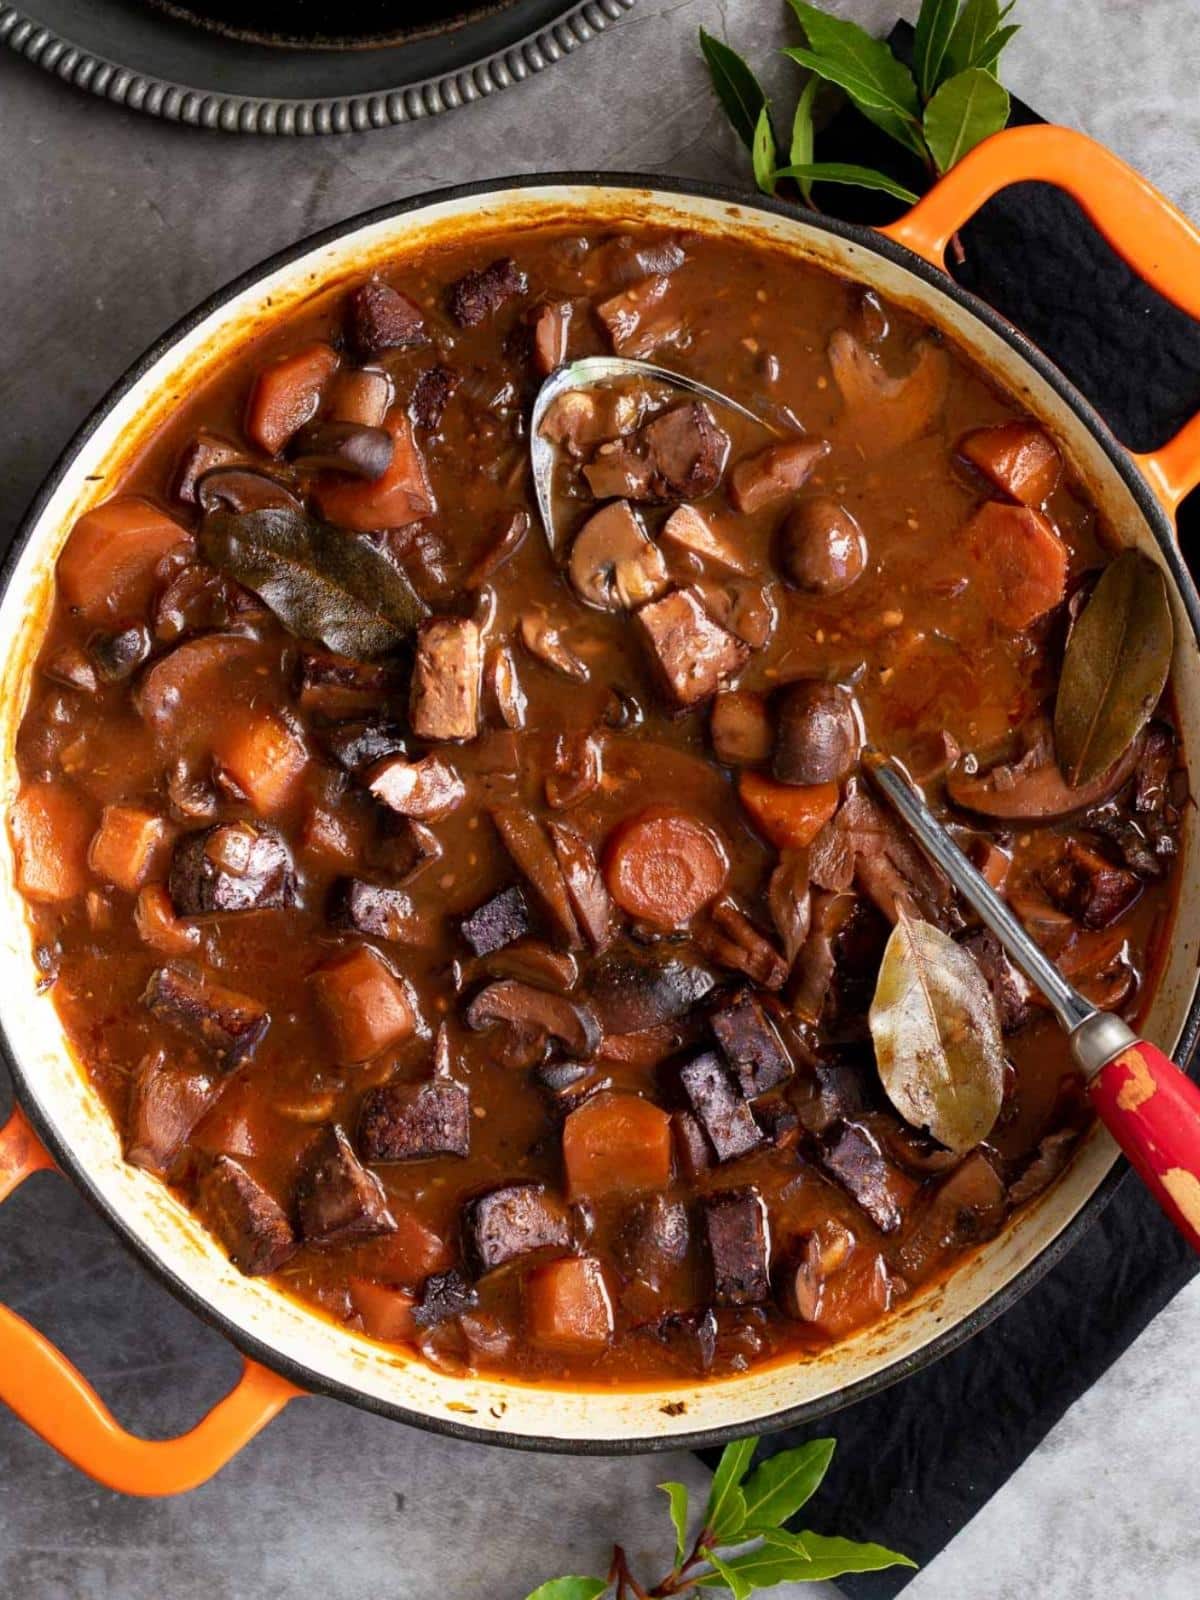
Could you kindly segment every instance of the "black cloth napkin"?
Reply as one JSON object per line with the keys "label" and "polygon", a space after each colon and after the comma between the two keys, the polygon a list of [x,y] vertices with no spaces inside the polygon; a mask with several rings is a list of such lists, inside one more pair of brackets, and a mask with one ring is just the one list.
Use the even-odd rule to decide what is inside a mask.
{"label": "black cloth napkin", "polygon": [[[1128,1175],[1099,1219],[1074,1249],[1009,1311],[957,1351],[912,1377],[815,1425],[773,1435],[761,1446],[764,1456],[821,1436],[837,1436],[838,1448],[812,1517],[814,1527],[885,1544],[926,1565],[1010,1477],[1078,1397],[1088,1389],[1198,1270],[1197,1260],[1134,1178]],[[1123,442],[1137,451],[1158,447],[1200,407],[1200,327],[1137,278],[1097,234],[1075,202],[1046,184],[1017,184],[990,201],[962,233],[965,261],[954,276],[1033,338],[1093,403]],[[895,147],[852,111],[840,113],[818,138],[818,159],[868,162],[920,188],[922,175],[895,158]],[[826,186],[816,194],[823,209],[843,217],[877,223],[898,213],[874,195]],[[892,1600],[915,1575],[907,1568],[843,1579],[839,1586],[854,1600]],[[1200,494],[1191,496],[1180,519],[1184,552],[1200,549]],[[1042,121],[1031,109],[1014,101],[1012,123]],[[892,38],[903,54],[912,31],[901,23]]]}

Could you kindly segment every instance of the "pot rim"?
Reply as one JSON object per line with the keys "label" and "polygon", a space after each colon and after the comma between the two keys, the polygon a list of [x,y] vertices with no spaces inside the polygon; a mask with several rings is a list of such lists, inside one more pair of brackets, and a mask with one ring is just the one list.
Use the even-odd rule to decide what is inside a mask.
{"label": "pot rim", "polygon": [[[1174,526],[1146,478],[1099,413],[1037,345],[990,306],[920,256],[868,226],[798,211],[779,201],[708,181],[629,172],[584,171],[521,174],[441,187],[371,208],[309,235],[238,274],[181,317],[126,369],[85,417],[52,466],[20,522],[0,567],[0,596],[6,592],[46,506],[103,420],[176,344],[228,302],[270,274],[371,225],[400,218],[438,204],[537,188],[626,189],[648,195],[694,197],[779,217],[806,230],[834,235],[900,266],[951,300],[1005,343],[1047,383],[1095,440],[1122,480],[1152,533],[1200,648],[1200,597],[1183,561]],[[122,1244],[198,1317],[223,1335],[235,1348],[312,1394],[336,1399],[434,1433],[468,1441],[563,1455],[625,1455],[710,1447],[822,1418],[878,1393],[960,1347],[1009,1308],[1055,1266],[1097,1219],[1131,1169],[1122,1156],[1048,1245],[980,1305],[914,1351],[854,1383],[766,1416],[690,1432],[607,1439],[565,1439],[481,1427],[400,1405],[318,1373],[237,1325],[161,1260],[101,1194],[88,1171],[43,1112],[22,1071],[0,1013],[0,1052],[9,1068],[18,1101],[57,1163],[105,1220]],[[1200,1035],[1200,987],[1190,999],[1175,1054],[1190,1064]]]}

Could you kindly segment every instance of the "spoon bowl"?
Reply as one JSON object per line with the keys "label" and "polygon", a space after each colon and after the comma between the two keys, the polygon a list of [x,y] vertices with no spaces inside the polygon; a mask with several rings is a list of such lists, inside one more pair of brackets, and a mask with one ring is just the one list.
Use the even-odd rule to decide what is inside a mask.
{"label": "spoon bowl", "polygon": [[917,841],[1000,942],[1007,956],[1043,993],[1068,1037],[1072,1052],[1086,1080],[1090,1102],[1161,1207],[1195,1251],[1200,1254],[1200,1088],[1159,1048],[1136,1034],[1121,1017],[1097,1008],[1074,988],[1032,938],[930,810],[900,763],[868,748],[864,762],[866,772],[909,827]]}
{"label": "spoon bowl", "polygon": [[553,478],[559,449],[541,430],[551,407],[563,394],[603,386],[630,379],[649,380],[707,400],[739,415],[774,434],[780,432],[772,423],[731,397],[689,376],[655,364],[631,358],[602,356],[584,358],[563,364],[547,377],[539,389],[531,413],[529,451],[536,499],[544,532],[552,552],[558,550],[558,543],[553,517]]}

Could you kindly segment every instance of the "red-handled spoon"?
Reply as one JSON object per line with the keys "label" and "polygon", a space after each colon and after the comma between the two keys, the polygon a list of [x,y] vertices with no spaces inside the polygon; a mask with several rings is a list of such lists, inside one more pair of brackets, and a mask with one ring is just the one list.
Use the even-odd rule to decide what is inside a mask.
{"label": "red-handled spoon", "polygon": [[1088,1095],[1096,1111],[1161,1206],[1196,1252],[1200,1254],[1200,1088],[1154,1045],[1137,1037],[1121,1018],[1096,1008],[1068,983],[930,811],[898,763],[871,751],[864,763],[873,780],[910,827],[922,847],[1000,941],[1009,957],[1045,996],[1068,1035],[1074,1057],[1088,1082]]}

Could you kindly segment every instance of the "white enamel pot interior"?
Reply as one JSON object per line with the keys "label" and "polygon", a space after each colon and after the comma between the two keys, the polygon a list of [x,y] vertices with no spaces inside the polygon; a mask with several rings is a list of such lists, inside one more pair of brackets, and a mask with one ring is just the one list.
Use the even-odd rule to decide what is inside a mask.
{"label": "white enamel pot interior", "polygon": [[[537,1386],[492,1378],[453,1378],[335,1324],[259,1280],[242,1277],[204,1230],[157,1180],[123,1163],[115,1128],[65,1043],[50,997],[37,995],[23,906],[16,889],[6,829],[0,851],[0,987],[3,1030],[21,1101],[59,1162],[147,1263],[192,1306],[248,1353],[308,1387],[441,1431],[516,1445],[600,1453],[712,1441],[828,1412],[935,1358],[992,1318],[1060,1254],[1112,1190],[1118,1157],[1106,1132],[1095,1130],[1062,1180],[944,1283],[918,1294],[889,1320],[820,1355],[709,1383],[684,1382],[640,1391]],[[377,212],[307,242],[236,283],[166,336],[90,417],[39,497],[9,558],[0,610],[0,636],[9,642],[0,706],[5,809],[16,791],[15,736],[27,698],[33,658],[50,609],[53,564],[77,516],[106,497],[121,466],[186,393],[255,331],[301,305],[316,289],[431,243],[573,219],[584,227],[646,222],[741,238],[872,287],[937,326],[1048,427],[1121,542],[1142,548],[1168,571],[1176,621],[1175,687],[1187,750],[1200,750],[1200,671],[1197,664],[1197,598],[1173,544],[1172,531],[1140,476],[1091,411],[1054,369],[1005,324],[912,255],[870,233],[696,188],[648,189],[635,180],[536,179],[458,190]],[[1200,901],[1186,887],[1156,994],[1141,1026],[1167,1050],[1191,1049],[1200,936]],[[1195,844],[1194,814],[1189,815],[1182,880],[1187,886]]]}

